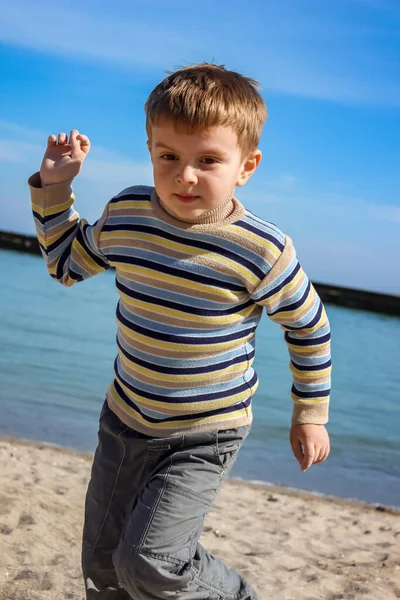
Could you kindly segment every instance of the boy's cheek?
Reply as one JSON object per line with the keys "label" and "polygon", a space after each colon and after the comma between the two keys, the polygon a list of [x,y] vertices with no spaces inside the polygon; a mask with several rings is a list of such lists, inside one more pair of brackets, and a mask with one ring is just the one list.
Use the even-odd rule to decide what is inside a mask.
{"label": "boy's cheek", "polygon": [[153,172],[155,177],[164,177],[168,175],[173,176],[173,173],[171,168],[167,165],[161,165],[158,163],[153,163]]}

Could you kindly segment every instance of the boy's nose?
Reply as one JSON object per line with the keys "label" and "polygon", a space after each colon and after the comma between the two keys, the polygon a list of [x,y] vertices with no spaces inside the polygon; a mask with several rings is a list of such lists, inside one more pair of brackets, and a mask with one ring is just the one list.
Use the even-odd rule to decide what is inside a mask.
{"label": "boy's nose", "polygon": [[186,165],[180,169],[176,177],[176,181],[179,183],[188,184],[193,184],[197,183],[197,177],[195,171],[195,169],[189,165]]}

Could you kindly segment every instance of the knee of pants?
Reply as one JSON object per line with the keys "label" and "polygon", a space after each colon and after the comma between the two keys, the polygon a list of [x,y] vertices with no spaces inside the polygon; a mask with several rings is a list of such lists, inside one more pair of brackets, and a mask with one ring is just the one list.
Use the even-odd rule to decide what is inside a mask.
{"label": "knee of pants", "polygon": [[145,554],[121,542],[113,555],[113,560],[119,583],[131,596],[141,598],[141,600],[168,599],[175,597],[177,593],[182,591],[188,586],[192,579],[190,571],[190,565],[163,555]]}

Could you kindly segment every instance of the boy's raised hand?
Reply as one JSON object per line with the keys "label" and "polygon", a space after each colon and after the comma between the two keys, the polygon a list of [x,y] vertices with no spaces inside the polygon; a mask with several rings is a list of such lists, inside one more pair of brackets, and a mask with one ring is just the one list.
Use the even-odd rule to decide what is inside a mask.
{"label": "boy's raised hand", "polygon": [[89,138],[85,135],[81,134],[76,130],[72,130],[69,137],[64,133],[59,133],[57,138],[54,134],[49,136],[46,150],[40,170],[41,181],[42,185],[49,185],[63,182],[74,178],[81,170],[82,164],[90,149],[90,143]]}
{"label": "boy's raised hand", "polygon": [[323,425],[309,424],[302,424],[300,425],[292,425],[290,432],[290,441],[293,453],[300,465],[302,471],[305,472],[312,464],[316,464],[324,461],[329,454],[330,448],[330,444],[328,432]]}

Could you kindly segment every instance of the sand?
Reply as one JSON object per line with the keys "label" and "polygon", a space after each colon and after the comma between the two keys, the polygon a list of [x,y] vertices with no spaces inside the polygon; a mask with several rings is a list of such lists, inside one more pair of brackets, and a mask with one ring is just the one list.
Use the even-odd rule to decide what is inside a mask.
{"label": "sand", "polygon": [[[226,480],[205,525],[202,541],[213,554],[220,557],[247,577],[263,600],[388,600],[400,597],[400,511],[286,489]],[[0,443],[0,600],[72,599],[83,600],[84,592],[80,569],[80,543],[84,498],[91,465],[91,456],[47,446],[3,439]]]}

